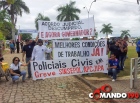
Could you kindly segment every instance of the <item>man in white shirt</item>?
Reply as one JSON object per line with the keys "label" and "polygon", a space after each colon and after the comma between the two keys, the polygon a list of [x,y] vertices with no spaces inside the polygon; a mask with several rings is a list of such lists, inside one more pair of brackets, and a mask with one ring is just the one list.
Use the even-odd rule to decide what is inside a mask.
{"label": "man in white shirt", "polygon": [[47,47],[43,45],[43,42],[40,38],[38,41],[38,45],[35,46],[33,50],[31,60],[45,60],[45,53],[50,53],[52,50],[52,48],[48,49]]}

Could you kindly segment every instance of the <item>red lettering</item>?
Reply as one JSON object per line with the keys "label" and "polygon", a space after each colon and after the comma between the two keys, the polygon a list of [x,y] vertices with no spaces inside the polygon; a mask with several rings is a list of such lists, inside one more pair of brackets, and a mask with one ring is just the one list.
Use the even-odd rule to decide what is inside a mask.
{"label": "red lettering", "polygon": [[35,73],[34,73],[36,78],[39,78],[39,74],[37,70]]}
{"label": "red lettering", "polygon": [[56,37],[60,37],[60,33],[58,32],[46,32],[45,37],[45,38]]}
{"label": "red lettering", "polygon": [[57,74],[55,72],[51,72],[41,73],[40,74],[37,70],[34,74],[36,78],[45,77],[49,76],[53,76]]}
{"label": "red lettering", "polygon": [[93,48],[93,54],[92,52],[91,56],[100,56],[100,49],[98,48]]}
{"label": "red lettering", "polygon": [[45,33],[41,32],[41,38],[44,38],[44,34]]}
{"label": "red lettering", "polygon": [[132,92],[131,93],[127,93],[127,97],[130,99],[134,99],[134,98],[138,99],[140,95],[138,94],[140,93],[135,92],[137,93]]}
{"label": "red lettering", "polygon": [[101,48],[101,56],[103,56],[103,54],[104,48]]}
{"label": "red lettering", "polygon": [[82,73],[80,69],[80,67],[77,67],[73,68],[69,68],[59,69],[59,72],[60,76],[62,74],[69,74]]}

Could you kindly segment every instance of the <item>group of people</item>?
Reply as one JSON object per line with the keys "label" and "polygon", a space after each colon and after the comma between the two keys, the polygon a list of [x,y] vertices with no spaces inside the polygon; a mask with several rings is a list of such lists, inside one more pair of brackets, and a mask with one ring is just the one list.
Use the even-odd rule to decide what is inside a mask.
{"label": "group of people", "polygon": [[21,49],[21,53],[23,48],[24,42],[23,41],[19,42],[18,38],[16,42],[13,40],[12,39],[9,43],[10,51],[11,54],[16,52],[15,51],[16,49],[18,54],[20,51],[20,47]]}
{"label": "group of people", "polygon": [[[37,37],[34,41],[32,40],[25,40],[25,45],[23,47],[22,52],[22,60],[24,63],[24,57],[26,53],[26,63],[28,64],[24,64],[20,63],[20,59],[17,57],[16,56],[13,60],[13,62],[10,67],[11,68],[11,72],[13,80],[14,83],[20,76],[21,75],[23,75],[23,79],[21,80],[25,81],[25,78],[26,72],[19,72],[19,67],[27,65],[28,67],[28,78],[30,78],[32,77],[31,70],[30,61],[35,60],[46,60],[45,55],[45,53],[51,53],[52,51],[52,47],[48,48],[47,47],[43,45],[43,40],[39,39],[38,40],[38,35]],[[119,72],[124,70],[124,63],[127,57],[128,46],[127,41],[128,41],[128,37],[124,37],[123,39],[112,40],[111,42],[109,41],[107,41],[107,54],[110,55],[108,62],[109,65],[107,69],[108,69],[108,75],[111,76],[112,80],[112,81],[116,81],[117,75]],[[136,48],[140,50],[140,41],[139,41]],[[86,37],[84,37],[83,40],[88,40],[88,38]],[[95,38],[91,38],[92,41]],[[18,65],[17,63],[18,61]]]}
{"label": "group of people", "polygon": [[128,42],[128,37],[124,37],[124,39],[111,40],[113,41],[109,42],[109,40],[107,44],[108,46],[108,53],[110,53],[109,64],[108,71],[108,75],[111,76],[112,80],[112,81],[116,81],[117,75],[120,71],[124,71],[124,63],[127,57],[127,52],[128,50],[127,45],[128,47],[127,40]]}
{"label": "group of people", "polygon": [[28,71],[28,78],[31,78],[32,77],[31,72],[31,68],[30,61],[37,60],[43,60],[47,59],[45,57],[45,53],[49,53],[52,52],[52,47],[48,48],[47,47],[43,45],[43,40],[39,39],[38,40],[38,35],[37,38],[34,40],[25,40],[25,45],[23,46],[22,53],[23,51],[22,56],[22,60],[24,63],[24,57],[26,54],[26,64],[23,64],[21,63],[19,58],[17,57],[13,58],[13,62],[10,66],[10,72],[12,76],[13,82],[14,82],[19,79],[20,76],[22,76],[22,80],[23,82],[25,81],[26,73],[25,71],[20,71],[20,66],[29,66],[27,67]]}

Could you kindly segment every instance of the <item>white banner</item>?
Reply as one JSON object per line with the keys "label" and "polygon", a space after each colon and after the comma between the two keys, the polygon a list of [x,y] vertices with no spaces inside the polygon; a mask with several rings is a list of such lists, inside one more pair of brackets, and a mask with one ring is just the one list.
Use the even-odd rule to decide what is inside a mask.
{"label": "white banner", "polygon": [[104,57],[84,58],[65,59],[53,60],[37,61],[31,61],[31,68],[32,72],[33,80],[39,79],[43,79],[48,78],[64,76],[75,75],[91,73],[97,73],[99,72],[106,73],[108,72],[107,69],[108,60],[106,59],[109,57],[105,56]]}
{"label": "white banner", "polygon": [[103,39],[99,40],[85,40],[69,41],[53,41],[53,45],[54,49],[52,50],[54,50],[53,59],[69,59],[82,57],[86,58],[84,57],[102,57],[106,56],[107,48],[106,50],[107,46],[107,41],[106,39]]}
{"label": "white banner", "polygon": [[61,22],[55,21],[57,22],[49,21],[38,21],[39,27],[39,38],[42,39],[46,40],[47,38],[47,40],[50,39],[55,39],[70,38],[85,37],[94,36],[94,27],[95,29],[94,22],[94,18],[91,18],[87,19],[80,20],[70,21],[65,21]]}
{"label": "white banner", "polygon": [[18,31],[18,35],[20,33],[32,33],[30,34],[34,33],[38,33],[38,31],[34,29],[19,29]]}

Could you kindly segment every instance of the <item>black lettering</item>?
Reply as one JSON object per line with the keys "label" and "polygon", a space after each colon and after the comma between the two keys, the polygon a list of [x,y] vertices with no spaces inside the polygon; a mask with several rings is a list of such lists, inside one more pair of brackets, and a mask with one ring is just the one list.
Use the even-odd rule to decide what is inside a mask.
{"label": "black lettering", "polygon": [[33,66],[35,71],[35,67],[39,65],[38,64],[37,62],[33,62]]}
{"label": "black lettering", "polygon": [[48,69],[52,69],[52,65],[51,67],[52,64],[48,64]]}
{"label": "black lettering", "polygon": [[39,64],[39,70],[42,70],[42,66],[43,65]]}
{"label": "black lettering", "polygon": [[77,61],[76,59],[72,59],[71,64],[74,68],[75,67],[78,65],[73,63]]}

